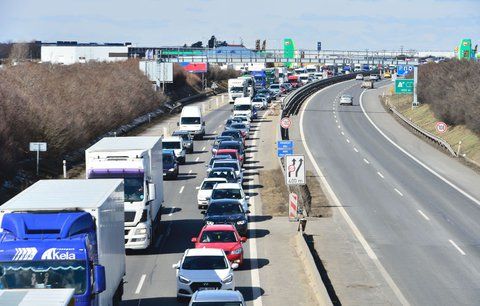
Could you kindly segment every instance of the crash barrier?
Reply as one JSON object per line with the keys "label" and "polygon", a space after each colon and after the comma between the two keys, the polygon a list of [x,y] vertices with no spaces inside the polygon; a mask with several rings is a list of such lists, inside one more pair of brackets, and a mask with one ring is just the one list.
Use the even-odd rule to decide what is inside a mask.
{"label": "crash barrier", "polygon": [[322,279],[319,271],[315,263],[315,261],[311,253],[308,245],[305,239],[305,236],[301,230],[295,236],[295,242],[297,253],[304,267],[304,270],[307,275],[311,287],[315,297],[317,301],[317,305],[325,306],[329,306],[333,305],[327,290]]}

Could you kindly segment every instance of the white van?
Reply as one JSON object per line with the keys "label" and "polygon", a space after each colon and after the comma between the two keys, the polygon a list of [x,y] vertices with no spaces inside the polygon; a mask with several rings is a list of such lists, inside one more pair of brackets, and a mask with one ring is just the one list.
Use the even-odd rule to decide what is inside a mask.
{"label": "white van", "polygon": [[180,118],[180,122],[176,123],[181,131],[187,131],[192,134],[196,138],[203,138],[205,135],[205,122],[203,118],[201,110],[199,106],[185,106],[182,110]]}
{"label": "white van", "polygon": [[233,116],[239,116],[243,115],[248,117],[246,118],[251,118],[252,116],[252,102],[250,97],[245,97],[243,98],[237,98],[235,101],[233,109]]}

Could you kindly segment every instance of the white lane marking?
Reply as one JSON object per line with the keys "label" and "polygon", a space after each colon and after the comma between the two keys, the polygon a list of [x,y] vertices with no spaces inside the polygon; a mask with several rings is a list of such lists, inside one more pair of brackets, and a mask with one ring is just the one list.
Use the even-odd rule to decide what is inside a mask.
{"label": "white lane marking", "polygon": [[143,274],[141,277],[135,292],[135,294],[139,294],[140,292],[146,277],[146,274]]}
{"label": "white lane marking", "polygon": [[327,197],[333,204],[337,206],[341,214],[364,249],[382,275],[385,280],[394,293],[401,304],[406,305],[410,305],[410,304],[396,284],[381,263],[377,256],[346,211],[335,194],[315,160],[305,140],[305,136],[303,126],[304,111],[307,107],[310,101],[317,95],[328,88],[333,88],[329,86],[322,89],[310,97],[304,104],[300,117],[300,129],[301,139],[306,152],[316,171],[319,178],[325,189],[324,189],[327,193]]}
{"label": "white lane marking", "polygon": [[206,146],[202,147],[202,151],[204,151],[206,147],[204,147]]}
{"label": "white lane marking", "polygon": [[216,134],[217,132],[217,130],[215,130],[214,129],[213,134]]}
{"label": "white lane marking", "polygon": [[354,150],[357,154],[359,152],[357,148],[355,147],[354,146]]}
{"label": "white lane marking", "polygon": [[185,186],[182,186],[179,191],[180,195],[183,191]]}
{"label": "white lane marking", "polygon": [[191,168],[188,173],[189,174],[193,173],[192,172]]}
{"label": "white lane marking", "polygon": [[346,142],[349,143],[350,143],[350,141],[347,137]]}
{"label": "white lane marking", "polygon": [[449,241],[462,255],[466,255],[466,254],[453,240],[449,239]]}
{"label": "white lane marking", "polygon": [[396,188],[393,189],[401,196],[403,196],[403,193],[401,192]]}
{"label": "white lane marking", "polygon": [[345,136],[344,135],[346,134],[342,131],[341,130],[341,135]]}
{"label": "white lane marking", "polygon": [[195,161],[199,161],[199,157],[198,156],[195,160]]}
{"label": "white lane marking", "polygon": [[175,209],[175,207],[172,207],[170,213],[169,212],[168,216],[172,216]]}
{"label": "white lane marking", "polygon": [[367,164],[370,164],[370,162],[366,159],[364,157],[363,161]]}
{"label": "white lane marking", "polygon": [[337,128],[340,129],[341,127],[342,126],[338,125]]}
{"label": "white lane marking", "polygon": [[384,176],[382,173],[377,171],[377,173],[383,180]]}
{"label": "white lane marking", "polygon": [[417,210],[420,215],[425,219],[428,221],[430,221],[430,218],[424,213],[422,212],[424,211],[418,210]]}
{"label": "white lane marking", "polygon": [[420,165],[428,171],[447,184],[469,199],[473,202],[480,206],[480,201],[450,181],[422,162],[403,148],[387,136],[373,121],[367,113],[363,105],[363,94],[365,93],[365,89],[360,96],[360,106],[364,114],[368,120],[379,133],[385,138],[393,145],[402,152]]}
{"label": "white lane marking", "polygon": [[338,121],[339,120],[335,119],[335,122],[338,123]]}

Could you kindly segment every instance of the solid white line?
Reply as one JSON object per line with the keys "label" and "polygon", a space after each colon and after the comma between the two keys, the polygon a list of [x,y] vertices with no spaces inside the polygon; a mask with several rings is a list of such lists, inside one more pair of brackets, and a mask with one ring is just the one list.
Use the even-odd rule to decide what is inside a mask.
{"label": "solid white line", "polygon": [[185,186],[182,186],[179,191],[180,195],[183,191]]}
{"label": "solid white line", "polygon": [[454,241],[450,239],[449,241],[462,255],[466,255],[466,254]]}
{"label": "solid white line", "polygon": [[431,219],[424,213],[420,210],[416,210],[418,211],[421,216],[422,214],[422,217],[426,219],[428,221]]}
{"label": "solid white line", "polygon": [[206,147],[204,147],[206,146],[202,147],[202,151],[204,151]]}
{"label": "solid white line", "polygon": [[409,303],[391,277],[381,263],[377,256],[346,211],[335,194],[315,160],[305,140],[303,125],[304,111],[307,107],[310,101],[318,94],[327,89],[333,86],[328,86],[314,94],[307,100],[302,109],[300,117],[300,129],[301,139],[307,154],[314,167],[321,182],[325,189],[327,196],[333,205],[337,206],[341,214],[360,243],[377,268],[396,296],[402,305],[410,305]]}
{"label": "solid white line", "polygon": [[199,157],[198,156],[195,160],[195,161],[199,161]]}
{"label": "solid white line", "polygon": [[383,180],[384,177],[382,173],[377,171],[377,173]]}
{"label": "solid white line", "polygon": [[135,292],[135,294],[139,294],[140,292],[146,277],[146,274],[143,274],[141,277]]}
{"label": "solid white line", "polygon": [[359,152],[357,148],[355,147],[354,146],[354,151],[358,153]]}
{"label": "solid white line", "polygon": [[347,137],[346,142],[349,143],[350,143],[350,141]]}
{"label": "solid white line", "polygon": [[396,188],[393,189],[401,196],[403,196],[403,194]]}
{"label": "solid white line", "polygon": [[344,135],[346,134],[342,131],[341,130],[341,135],[345,136]]}
{"label": "solid white line", "polygon": [[364,157],[363,161],[368,164],[370,164],[370,162],[366,159]]}
{"label": "solid white line", "polygon": [[341,126],[340,125],[337,126],[340,130]]}
{"label": "solid white line", "polygon": [[367,113],[363,105],[363,94],[365,93],[365,89],[360,96],[360,106],[364,114],[368,120],[379,133],[385,138],[393,145],[402,152],[420,165],[428,171],[447,184],[469,199],[475,203],[480,206],[480,201],[450,181],[422,162],[403,148],[387,136],[373,121]]}

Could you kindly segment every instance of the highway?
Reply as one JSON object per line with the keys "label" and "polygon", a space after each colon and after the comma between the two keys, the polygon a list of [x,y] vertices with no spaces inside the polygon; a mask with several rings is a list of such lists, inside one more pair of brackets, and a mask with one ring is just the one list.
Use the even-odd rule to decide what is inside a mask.
{"label": "highway", "polygon": [[[125,289],[122,305],[178,305],[176,298],[176,276],[172,264],[178,262],[186,249],[195,247],[189,240],[198,234],[203,224],[203,216],[198,208],[196,199],[197,193],[196,187],[199,186],[205,176],[205,165],[210,159],[211,140],[219,133],[223,131],[223,123],[231,114],[232,105],[226,105],[205,115],[207,136],[203,140],[195,140],[194,146],[195,154],[187,154],[186,164],[180,166],[180,174],[177,180],[164,180],[164,209],[162,219],[162,234],[156,240],[154,250],[142,251],[127,251],[127,271]],[[244,265],[235,271],[236,289],[241,291],[249,305],[253,305],[254,295],[256,300],[256,305],[260,304],[260,286],[252,286],[252,277],[255,284],[259,284],[256,253],[256,249],[250,247],[255,243],[255,239],[250,239],[244,244],[245,258]],[[244,185],[253,184],[253,178],[246,178]],[[247,154],[246,169],[253,158]],[[253,191],[245,186],[247,195]],[[250,228],[254,227],[254,222],[250,222]],[[250,209],[254,215],[253,204]],[[257,126],[252,122],[252,127]]]}
{"label": "highway", "polygon": [[[378,266],[385,270],[384,276],[392,281],[390,286],[396,294],[400,303],[416,305],[472,305],[480,302],[480,209],[479,205],[407,156],[380,134],[366,117],[360,106],[360,98],[366,103],[378,98],[378,91],[368,91],[363,94],[359,81],[347,81],[320,91],[305,103],[301,120],[304,145],[310,153],[321,172],[319,176],[324,175],[336,196],[370,248],[367,252],[371,258],[379,262]],[[352,95],[354,99],[354,106],[338,106],[339,96],[344,93]],[[377,87],[387,83],[377,82]]]}

